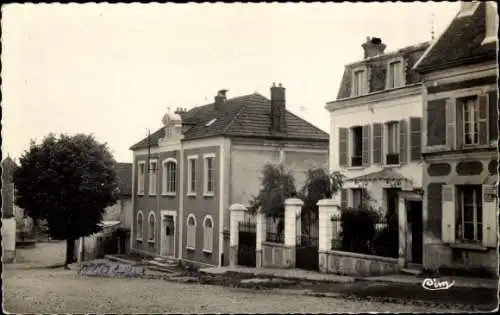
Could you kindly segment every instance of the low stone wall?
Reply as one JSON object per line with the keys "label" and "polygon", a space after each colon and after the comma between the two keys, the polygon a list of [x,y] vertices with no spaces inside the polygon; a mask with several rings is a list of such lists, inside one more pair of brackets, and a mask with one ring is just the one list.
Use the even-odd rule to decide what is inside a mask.
{"label": "low stone wall", "polygon": [[319,252],[319,256],[320,272],[333,273],[341,275],[356,276],[372,276],[395,273],[399,271],[398,260],[393,258],[362,254],[341,251],[334,250]]}
{"label": "low stone wall", "polygon": [[2,259],[4,263],[13,262],[15,258],[16,238],[16,222],[14,218],[7,218],[2,220],[2,226],[1,230],[2,240],[3,255]]}
{"label": "low stone wall", "polygon": [[292,248],[280,243],[264,242],[262,244],[262,255],[261,259],[262,267],[267,268],[271,267],[278,268],[295,268],[295,248]]}

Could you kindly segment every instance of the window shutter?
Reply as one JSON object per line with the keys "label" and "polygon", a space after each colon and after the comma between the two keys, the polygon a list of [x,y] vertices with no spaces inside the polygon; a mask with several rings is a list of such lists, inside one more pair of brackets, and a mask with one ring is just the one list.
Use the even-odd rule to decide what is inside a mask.
{"label": "window shutter", "polygon": [[459,149],[463,148],[464,140],[464,112],[463,114],[464,108],[464,104],[463,102],[459,102],[457,101],[455,106],[456,116],[455,132],[456,138],[456,148]]}
{"label": "window shutter", "polygon": [[427,103],[427,109],[426,113],[427,117],[427,140],[426,142],[427,146],[444,145],[446,144],[446,99],[441,99],[437,100],[432,100]]}
{"label": "window shutter", "polygon": [[489,120],[488,118],[489,124],[489,137],[490,141],[499,139],[498,138],[498,102],[497,93],[496,91],[492,91],[488,93]]}
{"label": "window shutter", "polygon": [[497,208],[496,201],[494,197],[497,193],[495,185],[482,185],[482,229],[483,245],[489,247],[497,247],[498,226],[497,219]]}
{"label": "window shutter", "polygon": [[343,167],[347,167],[348,165],[348,129],[346,128],[339,128],[339,166]]}
{"label": "window shutter", "polygon": [[442,188],[442,239],[444,243],[450,244],[455,242],[455,206],[456,205],[455,198],[455,185],[443,185]]}
{"label": "window shutter", "polygon": [[422,125],[422,118],[418,117],[410,117],[410,157],[409,161],[420,161],[421,159],[422,135],[421,131]]}
{"label": "window shutter", "polygon": [[370,138],[371,140],[370,133],[370,125],[364,125],[362,128],[362,165],[367,166],[371,165],[370,164]]}
{"label": "window shutter", "polygon": [[451,99],[447,99],[446,102],[446,144],[450,150],[455,148],[456,134],[455,124],[456,118],[456,109],[455,104]]}
{"label": "window shutter", "polygon": [[341,207],[343,208],[347,208],[348,206],[348,190],[346,189],[341,189]]}
{"label": "window shutter", "polygon": [[479,144],[483,144],[483,145],[488,143],[488,121],[487,117],[488,109],[488,103],[487,96],[485,95],[480,95],[478,99],[479,115],[479,120],[478,118],[479,126],[479,132],[478,136],[479,140]]}
{"label": "window shutter", "polygon": [[381,164],[383,159],[382,156],[383,134],[382,130],[383,132],[382,124],[380,123],[374,123],[373,126],[373,163],[376,164]]}
{"label": "window shutter", "polygon": [[406,120],[402,119],[404,120],[400,120],[399,125],[399,137],[400,141],[399,146],[400,144],[399,160],[399,164],[405,164],[407,163],[408,141],[408,128]]}

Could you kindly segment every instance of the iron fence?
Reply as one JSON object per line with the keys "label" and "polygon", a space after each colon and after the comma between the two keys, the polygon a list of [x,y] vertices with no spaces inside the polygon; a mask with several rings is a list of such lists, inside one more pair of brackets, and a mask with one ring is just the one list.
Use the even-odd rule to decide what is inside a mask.
{"label": "iron fence", "polygon": [[269,242],[280,243],[284,243],[284,217],[269,217],[267,218],[266,219],[266,241]]}

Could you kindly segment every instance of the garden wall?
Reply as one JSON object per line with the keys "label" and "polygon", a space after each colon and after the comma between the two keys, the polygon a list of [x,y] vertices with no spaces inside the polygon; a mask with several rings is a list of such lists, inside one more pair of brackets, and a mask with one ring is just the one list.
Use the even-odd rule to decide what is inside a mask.
{"label": "garden wall", "polygon": [[263,242],[262,245],[262,267],[267,268],[273,267],[274,268],[295,268],[295,247],[288,247],[281,243]]}
{"label": "garden wall", "polygon": [[347,252],[334,250],[319,252],[319,263],[320,271],[326,273],[332,273],[341,275],[358,276],[374,276],[399,272],[398,259],[392,258]]}

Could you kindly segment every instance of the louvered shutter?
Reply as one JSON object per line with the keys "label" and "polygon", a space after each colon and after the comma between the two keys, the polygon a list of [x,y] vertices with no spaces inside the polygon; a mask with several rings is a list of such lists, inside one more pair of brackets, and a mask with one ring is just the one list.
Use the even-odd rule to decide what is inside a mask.
{"label": "louvered shutter", "polygon": [[498,216],[497,211],[497,206],[495,198],[496,194],[496,186],[492,185],[482,185],[482,229],[483,245],[489,247],[497,247],[498,228],[498,224],[497,220]]}
{"label": "louvered shutter", "polygon": [[427,106],[426,116],[427,120],[427,135],[426,144],[427,146],[444,145],[446,144],[446,110],[446,99],[428,101]]}
{"label": "louvered shutter", "polygon": [[383,132],[382,124],[380,123],[374,123],[373,126],[373,163],[376,164],[382,164],[383,159],[382,155],[383,151],[382,152],[383,140]]}
{"label": "louvered shutter", "polygon": [[456,108],[455,104],[451,99],[447,99],[446,102],[446,144],[450,150],[455,148],[456,134],[456,127],[455,129],[456,123]]}
{"label": "louvered shutter", "polygon": [[479,142],[479,144],[483,145],[488,143],[488,132],[489,134],[488,125],[488,121],[487,117],[488,109],[488,103],[487,96],[485,95],[480,95],[478,99],[479,113],[478,122],[479,126],[478,130],[479,130],[478,136]]}
{"label": "louvered shutter", "polygon": [[[456,206],[455,197],[455,185],[443,185],[442,188],[442,241],[445,243],[450,244],[455,242],[455,216]],[[432,209],[429,210],[432,211]]]}
{"label": "louvered shutter", "polygon": [[418,117],[410,117],[410,156],[409,161],[421,161],[422,135],[421,129],[422,127],[422,118]]}
{"label": "louvered shutter", "polygon": [[348,206],[348,190],[346,189],[341,189],[341,207],[343,208],[347,208]]}
{"label": "louvered shutter", "polygon": [[399,125],[399,141],[400,141],[399,145],[400,149],[399,156],[399,164],[405,164],[407,163],[408,141],[407,142],[408,136],[408,130],[407,121],[403,119],[404,120],[400,120]]}
{"label": "louvered shutter", "polygon": [[338,151],[339,157],[339,166],[343,167],[347,167],[348,165],[348,129],[346,128],[339,128],[339,153]]}
{"label": "louvered shutter", "polygon": [[369,166],[370,164],[370,149],[371,151],[370,144],[370,138],[371,140],[370,133],[370,125],[364,125],[362,128],[362,165],[365,166]]}
{"label": "louvered shutter", "polygon": [[488,119],[489,123],[489,137],[490,141],[497,140],[498,138],[498,102],[497,93],[496,91],[492,91],[488,93],[488,101],[489,115]]}

